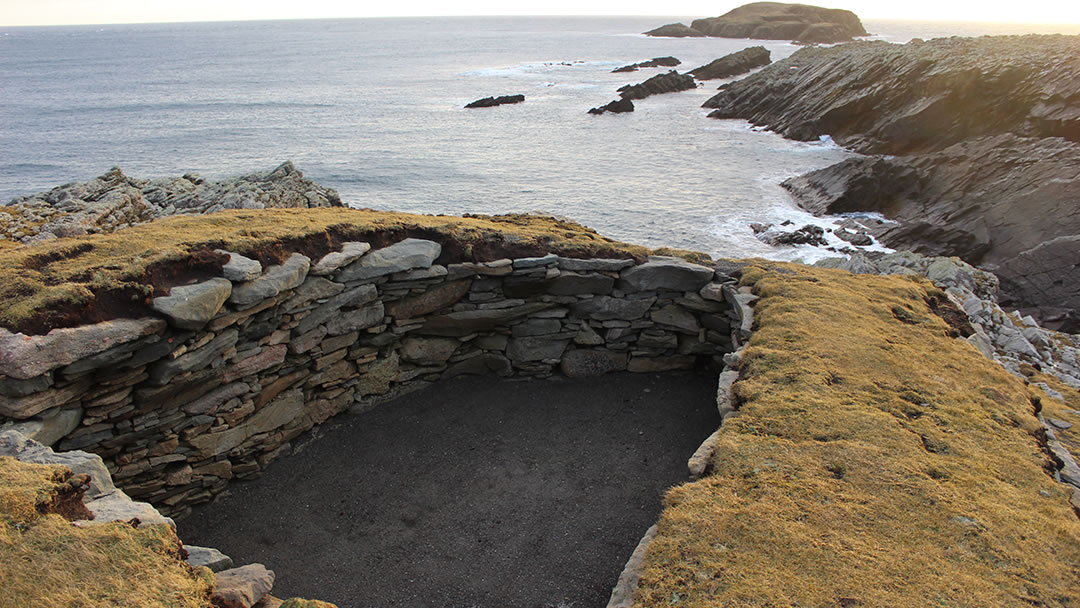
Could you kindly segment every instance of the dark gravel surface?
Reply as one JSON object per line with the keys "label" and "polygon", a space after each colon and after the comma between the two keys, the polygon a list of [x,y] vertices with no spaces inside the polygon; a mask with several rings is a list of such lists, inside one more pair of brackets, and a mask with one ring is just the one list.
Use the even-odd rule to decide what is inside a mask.
{"label": "dark gravel surface", "polygon": [[614,374],[592,379],[504,380],[486,377],[445,381],[361,415],[343,415],[325,424],[317,433],[297,439],[298,453],[275,462],[260,480],[236,483],[228,494],[178,523],[181,537],[190,544],[218,547],[240,564],[258,562],[277,572],[274,596],[324,599],[345,607],[544,608],[548,607],[603,608],[629,554],[660,512],[664,490],[687,479],[686,460],[718,424],[715,403],[715,377],[685,373]]}

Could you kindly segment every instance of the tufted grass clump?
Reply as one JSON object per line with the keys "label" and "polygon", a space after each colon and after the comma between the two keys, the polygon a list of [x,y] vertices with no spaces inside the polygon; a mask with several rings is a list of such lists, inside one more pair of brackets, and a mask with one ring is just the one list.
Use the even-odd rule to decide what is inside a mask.
{"label": "tufted grass clump", "polygon": [[1080,524],[1069,503],[1069,488],[1051,478],[1032,399],[1025,384],[951,334],[950,328],[926,306],[933,287],[923,279],[871,276],[777,263],[762,263],[746,269],[742,281],[761,297],[754,312],[757,329],[741,362],[740,379],[735,386],[741,414],[725,423],[709,477],[670,490],[635,598],[635,606],[726,607],[1012,607],[1080,605]]}
{"label": "tufted grass clump", "polygon": [[76,526],[58,513],[64,510],[62,496],[70,488],[71,472],[64,467],[23,463],[8,457],[0,457],[0,608],[210,608],[209,592],[213,585],[213,574],[206,568],[195,570],[181,561],[181,545],[173,529],[165,524],[136,528],[122,522]]}

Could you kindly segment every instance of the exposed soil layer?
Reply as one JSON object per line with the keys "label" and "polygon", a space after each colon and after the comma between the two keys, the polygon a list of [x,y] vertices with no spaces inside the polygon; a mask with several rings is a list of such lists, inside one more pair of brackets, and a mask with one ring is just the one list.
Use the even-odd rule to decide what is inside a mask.
{"label": "exposed soil layer", "polygon": [[687,479],[686,460],[719,423],[715,406],[715,377],[685,373],[614,374],[592,379],[501,380],[488,377],[455,379],[399,399],[360,416],[344,416],[321,427],[322,436],[275,464],[261,480],[238,483],[230,494],[179,522],[181,537],[192,544],[216,546],[240,563],[261,562],[278,573],[275,590],[283,595],[317,596],[345,608],[370,606],[537,607],[571,605],[577,608],[603,607],[624,564],[644,532],[658,517],[664,490]]}

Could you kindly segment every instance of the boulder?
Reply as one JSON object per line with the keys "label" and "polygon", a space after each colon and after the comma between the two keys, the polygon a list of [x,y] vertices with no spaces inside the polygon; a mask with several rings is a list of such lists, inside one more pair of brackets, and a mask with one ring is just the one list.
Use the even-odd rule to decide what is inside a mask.
{"label": "boulder", "polygon": [[26,380],[39,376],[51,370],[64,366],[149,335],[158,333],[166,327],[165,321],[155,318],[120,319],[71,328],[54,329],[45,335],[29,336],[0,328],[0,375]]}
{"label": "boulder", "polygon": [[647,36],[658,37],[705,37],[706,34],[682,23],[670,23],[643,33]]}
{"label": "boulder", "polygon": [[415,268],[429,268],[442,251],[441,244],[428,240],[409,238],[387,247],[370,252],[360,259],[341,270],[336,280],[344,283],[375,278]]}
{"label": "boulder", "polygon": [[232,282],[224,278],[214,278],[207,281],[190,285],[172,287],[168,296],[156,297],[151,300],[151,308],[168,317],[173,326],[183,329],[200,329],[219,312],[232,291]]}
{"label": "boulder", "polygon": [[239,282],[251,281],[259,277],[262,273],[262,266],[260,262],[256,260],[248,258],[239,254],[223,250],[216,250],[216,253],[229,256],[229,260],[223,265],[222,269],[224,278],[230,281]]}
{"label": "boulder", "polygon": [[598,376],[606,373],[625,370],[627,366],[628,356],[626,352],[615,352],[603,350],[595,350],[575,349],[565,354],[560,361],[560,371],[565,375],[572,378]]}
{"label": "boulder", "polygon": [[487,97],[472,102],[466,105],[465,108],[482,108],[521,103],[525,100],[525,95],[510,95],[494,97]]}
{"label": "boulder", "polygon": [[102,524],[116,521],[127,522],[138,520],[138,527],[161,524],[165,524],[175,528],[175,524],[172,519],[164,516],[148,503],[134,501],[125,493],[117,488],[111,491],[85,502],[87,509],[94,515],[94,519],[89,523],[96,524]]}
{"label": "boulder", "polygon": [[651,298],[635,299],[614,298],[607,296],[598,296],[593,298],[581,301],[571,305],[571,314],[579,318],[586,318],[599,321],[616,320],[632,321],[643,318],[652,305],[656,301],[655,297]]}
{"label": "boulder", "polygon": [[275,578],[274,572],[265,568],[262,564],[249,564],[244,566],[221,571],[215,574],[216,584],[211,596],[211,602],[218,608],[252,608],[268,594],[272,588]]}
{"label": "boulder", "polygon": [[206,567],[216,573],[233,567],[233,560],[228,556],[216,549],[191,545],[183,545],[188,554],[188,558],[185,560],[187,564],[193,567]]}
{"label": "boulder", "polygon": [[689,71],[688,74],[699,80],[706,80],[728,78],[744,74],[756,68],[771,64],[771,52],[762,46],[753,46],[717,59],[707,64]]}

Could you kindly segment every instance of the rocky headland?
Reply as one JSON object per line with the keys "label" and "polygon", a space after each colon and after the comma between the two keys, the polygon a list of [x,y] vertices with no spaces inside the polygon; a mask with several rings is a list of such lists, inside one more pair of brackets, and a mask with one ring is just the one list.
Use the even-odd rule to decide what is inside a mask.
{"label": "rocky headland", "polygon": [[744,74],[756,68],[765,66],[771,63],[771,55],[770,51],[761,46],[754,46],[732,53],[689,71],[688,73],[698,80],[706,80],[728,78]]}
{"label": "rocky headland", "polygon": [[701,36],[774,40],[791,40],[806,44],[846,42],[856,37],[868,35],[858,17],[849,10],[829,9],[810,5],[769,2],[758,2],[743,5],[721,16],[694,20],[689,27],[681,23],[669,24],[645,33],[650,36],[681,37],[697,37]]}
{"label": "rocky headland", "polygon": [[1047,324],[1070,331],[1080,330],[1080,266],[1076,262],[1080,244],[1080,211],[1076,205],[1080,174],[1080,40],[1077,36],[1013,36],[916,40],[902,46],[880,42],[857,42],[830,48],[807,48],[740,81],[726,85],[705,104],[714,118],[742,118],[802,141],[830,135],[837,143],[871,157],[849,160],[784,183],[802,207],[817,214],[851,211],[878,211],[899,224],[879,224],[870,230],[888,246],[934,255],[954,255],[993,271],[1001,278],[1002,303],[1027,309]]}

